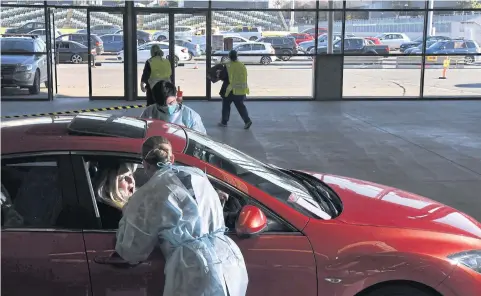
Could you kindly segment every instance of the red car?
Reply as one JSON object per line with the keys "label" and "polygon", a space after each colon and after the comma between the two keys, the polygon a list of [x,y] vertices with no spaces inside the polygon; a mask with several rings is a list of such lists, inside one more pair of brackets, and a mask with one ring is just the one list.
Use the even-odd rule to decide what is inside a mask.
{"label": "red car", "polygon": [[375,37],[365,37],[364,39],[370,40],[376,45],[380,45],[382,44],[379,38]]}
{"label": "red car", "polygon": [[315,39],[312,36],[306,33],[291,33],[290,35],[294,37],[295,39],[296,44],[299,45],[299,43],[306,41],[309,41]]}
{"label": "red car", "polygon": [[[95,180],[99,173],[98,162],[119,163],[141,163],[140,154],[141,145],[148,136],[161,135],[171,140],[177,163],[200,168],[205,171],[216,188],[228,193],[239,202],[238,219],[229,226],[229,234],[241,248],[247,265],[249,277],[248,295],[304,296],[337,295],[475,296],[481,294],[481,224],[457,210],[420,196],[389,187],[345,177],[279,168],[256,160],[233,148],[190,130],[162,122],[103,114],[85,114],[74,116],[43,117],[2,122],[1,134],[2,144],[2,295],[161,295],[164,283],[164,258],[158,249],[146,261],[132,267],[117,256],[112,256],[115,244],[115,226],[122,215],[118,210],[106,212],[97,205]],[[141,165],[135,173],[137,185],[141,186],[145,179]]]}

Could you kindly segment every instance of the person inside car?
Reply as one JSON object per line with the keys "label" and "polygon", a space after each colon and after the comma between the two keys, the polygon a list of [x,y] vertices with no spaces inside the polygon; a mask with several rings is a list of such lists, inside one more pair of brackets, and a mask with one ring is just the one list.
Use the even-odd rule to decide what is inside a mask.
{"label": "person inside car", "polygon": [[163,295],[190,295],[245,296],[249,280],[243,256],[238,246],[225,233],[226,229],[223,217],[223,210],[215,190],[205,173],[199,168],[174,165],[174,157],[171,144],[166,138],[159,136],[149,137],[144,143],[141,152],[145,171],[150,177],[149,181],[135,192],[123,209],[123,216],[119,224],[116,237],[116,254],[131,264],[136,264],[147,259],[156,246],[160,248],[165,258],[165,283]]}
{"label": "person inside car", "polygon": [[125,163],[110,165],[104,165],[104,168],[101,168],[99,176],[94,180],[95,188],[96,188],[95,192],[98,208],[101,215],[102,224],[103,228],[116,229],[122,214],[121,210],[136,190],[135,181],[133,174],[137,168],[137,164]]}

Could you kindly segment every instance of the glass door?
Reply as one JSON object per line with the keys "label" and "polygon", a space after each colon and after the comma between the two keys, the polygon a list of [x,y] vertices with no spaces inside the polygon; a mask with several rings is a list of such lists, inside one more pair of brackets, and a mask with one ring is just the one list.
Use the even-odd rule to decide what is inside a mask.
{"label": "glass door", "polygon": [[87,60],[89,67],[89,97],[92,99],[123,98],[125,93],[124,90],[124,73],[123,56],[124,52],[123,11],[118,9],[93,8],[89,8],[87,12],[87,30],[74,37],[78,39],[77,49],[82,60]]}

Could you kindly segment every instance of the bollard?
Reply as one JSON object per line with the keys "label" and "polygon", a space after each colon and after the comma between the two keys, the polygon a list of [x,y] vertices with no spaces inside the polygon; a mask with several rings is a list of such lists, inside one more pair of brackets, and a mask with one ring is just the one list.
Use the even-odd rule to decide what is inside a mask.
{"label": "bollard", "polygon": [[446,57],[446,58],[443,63],[443,69],[442,76],[438,78],[441,79],[447,79],[446,75],[447,69],[448,69],[450,65],[450,61],[449,57]]}

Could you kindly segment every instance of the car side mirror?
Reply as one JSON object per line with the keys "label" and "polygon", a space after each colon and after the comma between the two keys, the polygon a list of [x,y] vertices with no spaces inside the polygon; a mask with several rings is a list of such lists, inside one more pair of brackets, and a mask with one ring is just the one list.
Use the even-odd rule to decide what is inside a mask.
{"label": "car side mirror", "polygon": [[265,215],[262,210],[255,206],[251,205],[247,205],[242,208],[237,219],[235,225],[236,233],[240,238],[245,238],[257,235],[261,233],[267,229],[267,219]]}

